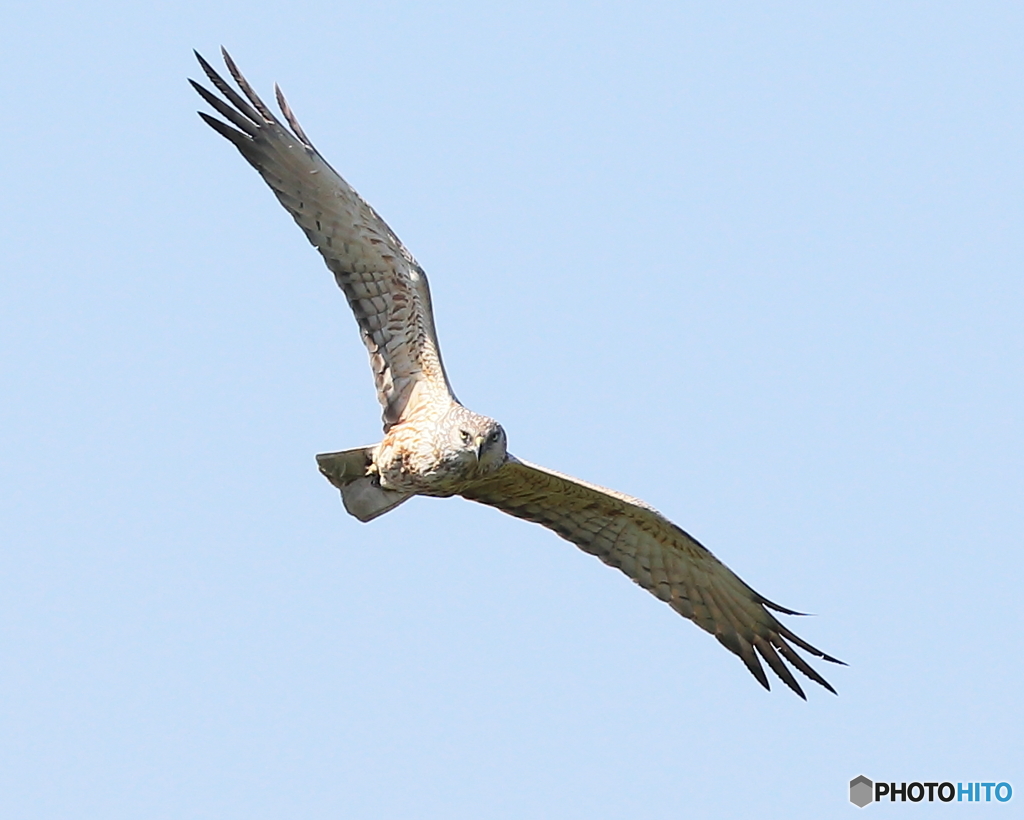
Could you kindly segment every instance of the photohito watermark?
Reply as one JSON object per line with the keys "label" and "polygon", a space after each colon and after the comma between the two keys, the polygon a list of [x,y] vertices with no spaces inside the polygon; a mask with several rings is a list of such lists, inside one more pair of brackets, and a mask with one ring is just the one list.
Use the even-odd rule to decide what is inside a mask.
{"label": "photohito watermark", "polygon": [[1006,803],[1011,800],[1013,793],[1012,785],[1007,782],[958,782],[954,784],[948,781],[915,782],[875,782],[861,774],[849,782],[849,801],[861,808],[888,797],[890,803],[895,801],[919,803],[923,801],[948,803],[955,802],[989,802]]}

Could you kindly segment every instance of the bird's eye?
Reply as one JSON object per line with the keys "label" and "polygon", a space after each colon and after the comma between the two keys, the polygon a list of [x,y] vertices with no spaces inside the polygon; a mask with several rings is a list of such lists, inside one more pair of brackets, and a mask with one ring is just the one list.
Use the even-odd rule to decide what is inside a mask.
{"label": "bird's eye", "polygon": [[465,444],[469,443],[471,439],[471,434],[465,430],[461,430],[460,433],[462,442]]}
{"label": "bird's eye", "polygon": [[490,442],[496,442],[500,439],[501,435],[501,430],[494,430],[489,437]]}

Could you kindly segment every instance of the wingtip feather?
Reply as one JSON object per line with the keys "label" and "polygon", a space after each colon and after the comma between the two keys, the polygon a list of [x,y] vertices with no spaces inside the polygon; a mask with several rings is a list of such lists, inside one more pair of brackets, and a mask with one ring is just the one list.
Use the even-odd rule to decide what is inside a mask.
{"label": "wingtip feather", "polygon": [[754,642],[754,646],[778,677],[793,691],[803,699],[807,699],[804,692],[790,670],[778,655],[772,643],[761,637],[757,637]]}
{"label": "wingtip feather", "polygon": [[249,101],[267,122],[277,123],[277,119],[251,86],[226,50],[222,45],[221,50],[224,61],[233,79]]}
{"label": "wingtip feather", "polygon": [[287,101],[279,85],[275,82],[275,96],[281,111],[293,132],[304,144],[307,148],[315,150],[311,141],[305,133],[294,114]]}

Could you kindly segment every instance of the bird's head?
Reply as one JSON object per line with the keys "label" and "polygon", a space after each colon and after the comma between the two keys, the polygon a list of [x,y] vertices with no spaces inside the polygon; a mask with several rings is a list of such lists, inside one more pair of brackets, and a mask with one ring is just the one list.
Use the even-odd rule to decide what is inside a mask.
{"label": "bird's head", "polygon": [[501,425],[493,419],[470,411],[456,404],[448,413],[444,427],[446,438],[443,446],[447,457],[458,464],[467,473],[477,477],[488,474],[500,468],[506,459],[506,435]]}

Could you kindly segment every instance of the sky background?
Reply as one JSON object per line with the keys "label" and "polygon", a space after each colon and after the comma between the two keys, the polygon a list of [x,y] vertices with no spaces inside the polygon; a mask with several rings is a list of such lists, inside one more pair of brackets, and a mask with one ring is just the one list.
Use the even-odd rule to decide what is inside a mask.
{"label": "sky background", "polygon": [[[1023,799],[1021,538],[1024,527],[1023,9],[1018,3],[481,3],[219,2],[191,3],[6,3],[0,12],[3,120],[0,124],[0,783],[5,818],[562,818],[847,816],[849,779],[1011,782],[1014,803],[974,808],[1007,817]],[[780,604],[816,615],[785,623],[849,667],[816,663],[840,696],[808,683],[805,703],[776,681],[769,694],[716,641],[614,571],[543,529],[461,500],[417,499],[367,526],[347,516],[313,456],[379,440],[379,411],[353,318],[318,256],[242,157],[196,117],[194,46],[216,63],[223,43],[265,98],[277,80],[320,151],[378,209],[430,273],[444,359],[461,400],[503,422],[517,456],[644,498],[697,537],[752,586]],[[948,816],[950,807],[869,806],[877,816]]]}

